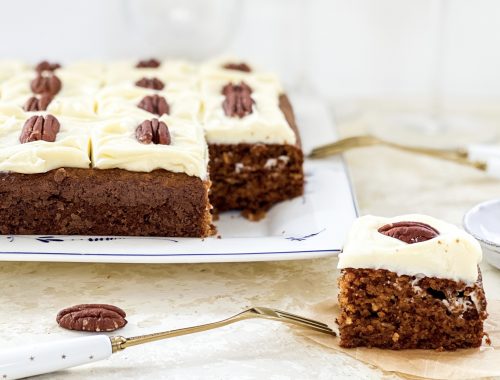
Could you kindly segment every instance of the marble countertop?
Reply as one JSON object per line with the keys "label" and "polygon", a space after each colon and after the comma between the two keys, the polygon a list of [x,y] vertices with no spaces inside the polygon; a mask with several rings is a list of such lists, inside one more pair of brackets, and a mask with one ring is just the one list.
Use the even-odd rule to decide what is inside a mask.
{"label": "marble countertop", "polygon": [[[303,312],[310,305],[331,297],[336,287],[336,257],[306,261],[212,264],[136,265],[118,264],[27,263],[0,262],[0,341],[4,347],[38,340],[47,340],[77,335],[58,328],[54,320],[57,311],[72,304],[92,302],[115,304],[127,310],[129,323],[120,333],[127,336],[209,322],[224,318],[252,305],[272,306],[298,313]],[[39,377],[43,379],[161,379],[165,378],[244,379],[267,378],[271,379],[306,378],[326,379],[355,377],[359,379],[397,378],[348,357],[317,345],[291,332],[288,328],[275,322],[254,320],[240,323],[213,331],[127,349],[106,361]],[[500,195],[500,181],[488,178],[482,173],[460,166],[382,148],[368,148],[347,153],[346,158],[353,180],[361,214],[371,213],[386,216],[415,212],[429,214],[460,225],[464,213],[475,204]],[[369,131],[374,118],[366,117],[368,110],[361,114],[341,116],[340,131],[343,136]],[[483,262],[482,267],[486,294],[491,299],[500,299],[500,271]],[[443,135],[445,142],[451,137]]]}

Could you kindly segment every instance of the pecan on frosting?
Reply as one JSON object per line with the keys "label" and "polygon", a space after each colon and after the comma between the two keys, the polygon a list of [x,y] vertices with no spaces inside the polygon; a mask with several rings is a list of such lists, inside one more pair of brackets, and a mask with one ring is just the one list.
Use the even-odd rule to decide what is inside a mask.
{"label": "pecan on frosting", "polygon": [[59,63],[50,62],[46,60],[45,60],[38,63],[35,68],[35,71],[39,73],[46,71],[52,72],[62,67],[61,66]]}
{"label": "pecan on frosting", "polygon": [[53,142],[56,140],[56,136],[60,129],[60,123],[55,117],[51,115],[44,116],[33,116],[26,121],[23,127],[19,140],[22,144],[30,142],[37,141],[41,140],[49,142]]}
{"label": "pecan on frosting", "polygon": [[157,90],[162,90],[164,87],[164,83],[160,80],[157,78],[148,78],[144,77],[139,80],[135,82],[135,85],[139,87],[147,88]]}
{"label": "pecan on frosting", "polygon": [[43,111],[47,110],[48,105],[50,104],[53,98],[50,94],[45,93],[39,96],[33,96],[29,98],[26,102],[23,107],[23,110],[27,112]]}
{"label": "pecan on frosting", "polygon": [[245,82],[241,82],[237,85],[230,83],[224,86],[222,90],[222,94],[225,95],[225,99],[223,102],[222,106],[226,116],[233,117],[237,116],[241,118],[250,114],[253,112],[253,107],[254,101],[251,97],[252,90]]}
{"label": "pecan on frosting", "polygon": [[146,96],[141,100],[137,106],[142,109],[150,113],[160,116],[164,114],[169,114],[170,110],[169,104],[163,96],[158,95],[150,95]]}
{"label": "pecan on frosting", "polygon": [[152,144],[170,145],[171,139],[168,127],[165,122],[159,120],[155,118],[153,119],[144,121],[137,127],[136,132],[136,138],[140,143],[147,144],[154,143]]}
{"label": "pecan on frosting", "polygon": [[53,96],[57,94],[61,90],[62,84],[60,80],[56,75],[52,74],[46,75],[38,74],[36,78],[32,80],[30,85],[33,93],[38,94],[47,94]]}
{"label": "pecan on frosting", "polygon": [[379,228],[378,232],[410,244],[426,241],[438,236],[439,232],[434,228],[427,224],[419,222],[409,221],[403,221],[385,225]]}
{"label": "pecan on frosting", "polygon": [[139,61],[136,65],[136,68],[158,68],[161,64],[162,63],[158,60],[153,58],[152,59],[144,60]]}
{"label": "pecan on frosting", "polygon": [[247,64],[243,62],[239,62],[241,63],[228,63],[224,65],[223,64],[223,68],[230,70],[234,70],[244,72],[250,72],[252,71],[250,66]]}

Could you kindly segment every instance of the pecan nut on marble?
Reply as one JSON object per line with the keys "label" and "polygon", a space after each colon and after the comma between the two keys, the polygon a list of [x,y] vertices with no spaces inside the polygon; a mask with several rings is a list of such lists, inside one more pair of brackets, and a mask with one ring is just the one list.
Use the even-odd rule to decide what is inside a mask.
{"label": "pecan nut on marble", "polygon": [[223,68],[230,70],[233,70],[245,72],[250,72],[252,71],[249,65],[243,62],[239,63],[228,63],[223,66]]}
{"label": "pecan nut on marble", "polygon": [[157,119],[152,119],[143,121],[136,129],[136,138],[140,143],[147,144],[154,143],[152,144],[170,145],[171,139],[168,127],[165,122],[161,121]]}
{"label": "pecan nut on marble", "polygon": [[62,327],[71,330],[98,332],[107,332],[114,331],[126,325],[127,324],[126,313],[121,309],[113,305],[101,304],[80,304],[62,310],[57,314],[56,321]]}
{"label": "pecan nut on marble", "polygon": [[162,63],[158,60],[153,58],[154,59],[143,60],[139,61],[136,65],[136,68],[158,68],[161,64]]}
{"label": "pecan nut on marble", "polygon": [[28,112],[43,111],[47,110],[48,105],[50,104],[53,98],[50,94],[45,93],[39,96],[33,96],[29,98],[26,102],[23,107],[23,110]]}
{"label": "pecan nut on marble", "polygon": [[146,96],[142,99],[138,105],[138,107],[150,113],[160,116],[164,114],[169,114],[170,108],[168,103],[164,97],[154,94],[156,95],[150,95]]}
{"label": "pecan nut on marble", "polygon": [[39,73],[46,71],[52,72],[62,67],[61,66],[59,63],[55,63],[44,60],[38,63],[35,68],[35,71]]}
{"label": "pecan nut on marble", "polygon": [[157,78],[148,78],[144,77],[139,80],[135,82],[135,85],[139,87],[147,88],[157,90],[162,90],[164,87],[164,83],[160,80]]}
{"label": "pecan nut on marble", "polygon": [[53,142],[56,140],[56,136],[60,129],[60,124],[58,120],[52,115],[48,115],[44,116],[33,116],[28,119],[25,123],[22,130],[19,140],[22,144],[41,140],[49,142]]}
{"label": "pecan nut on marble", "polygon": [[222,94],[225,95],[225,99],[222,105],[225,115],[231,117],[237,117],[241,118],[250,114],[253,112],[253,107],[254,101],[251,97],[252,90],[246,83],[242,82],[236,86],[232,83],[227,84],[223,87]]}
{"label": "pecan nut on marble", "polygon": [[378,232],[383,234],[397,239],[410,244],[426,241],[436,237],[439,235],[439,232],[434,228],[424,223],[411,221],[403,221],[385,225],[379,228]]}
{"label": "pecan nut on marble", "polygon": [[54,74],[44,75],[39,74],[36,78],[31,81],[31,89],[33,93],[38,94],[47,94],[53,96],[57,94],[61,90],[62,86],[61,80]]}

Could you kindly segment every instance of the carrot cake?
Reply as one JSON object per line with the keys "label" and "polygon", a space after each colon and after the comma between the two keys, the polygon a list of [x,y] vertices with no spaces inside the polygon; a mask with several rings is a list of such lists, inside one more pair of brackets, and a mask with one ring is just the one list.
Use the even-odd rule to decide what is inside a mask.
{"label": "carrot cake", "polygon": [[339,300],[341,311],[337,321],[340,333],[340,346],[348,348],[365,346],[392,349],[426,349],[449,350],[480,346],[483,338],[483,322],[487,317],[485,296],[478,265],[482,257],[480,245],[473,237],[455,226],[425,215],[406,215],[393,218],[366,216],[360,218],[354,223],[339,259],[338,267],[341,271]]}

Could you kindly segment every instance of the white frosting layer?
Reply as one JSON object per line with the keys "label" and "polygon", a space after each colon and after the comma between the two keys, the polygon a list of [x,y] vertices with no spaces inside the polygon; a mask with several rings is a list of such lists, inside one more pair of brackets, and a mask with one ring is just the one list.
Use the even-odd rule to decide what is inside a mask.
{"label": "white frosting layer", "polygon": [[[257,80],[262,83],[264,83],[275,88],[279,93],[283,92],[283,89],[279,79],[275,74],[263,71],[256,66],[236,57],[228,56],[223,56],[207,61],[200,66],[199,70],[201,78],[206,79],[213,79],[228,82],[237,82],[251,80]],[[225,64],[236,63],[236,64],[245,63],[251,68],[251,72],[247,72],[229,69],[224,68]]]}
{"label": "white frosting layer", "polygon": [[116,116],[120,115],[124,116],[133,113],[141,114],[146,119],[155,116],[137,107],[139,103],[145,96],[157,94],[164,97],[169,105],[170,110],[169,115],[173,117],[198,120],[201,107],[200,95],[196,92],[185,89],[179,91],[174,89],[168,88],[162,91],[156,91],[135,86],[126,82],[125,84],[109,86],[101,90],[96,96],[97,102],[97,107],[99,116]]}
{"label": "white frosting layer", "polygon": [[[55,96],[73,97],[77,97],[90,95],[94,95],[100,87],[101,83],[99,79],[87,76],[79,73],[62,68],[57,70],[55,74],[61,80],[62,84],[61,91]],[[32,80],[36,77],[36,73],[33,71],[27,71],[15,75],[5,81],[0,85],[1,97],[1,101],[11,101],[15,99],[23,98],[27,99],[33,95],[30,86]]]}
{"label": "white frosting layer", "polygon": [[[16,60],[4,60],[6,59],[0,61],[0,83],[7,80],[13,76],[23,72],[29,70],[29,66],[24,62]],[[1,92],[1,85],[0,90]],[[0,96],[1,98],[1,93]]]}
{"label": "white frosting layer", "polygon": [[56,96],[50,103],[45,112],[25,112],[22,108],[31,95],[29,95],[0,103],[0,115],[15,116],[19,118],[27,118],[34,114],[40,114],[49,113],[57,117],[62,116],[81,119],[93,119],[97,116],[95,112],[96,104],[94,96]]}
{"label": "white frosting layer", "polygon": [[[351,268],[384,269],[395,272],[399,275],[418,275],[422,274],[426,276],[449,279],[457,281],[461,280],[467,283],[474,283],[478,277],[478,271],[477,267],[482,258],[482,252],[479,243],[470,235],[453,225],[428,216],[415,214],[388,218],[369,216],[364,216],[357,219],[351,228],[342,252],[339,256],[338,269]],[[435,228],[439,233],[438,237],[419,243],[409,244],[394,238],[379,233],[378,229],[384,225],[401,221],[412,221],[425,223]]]}
{"label": "white frosting layer", "polygon": [[[280,92],[273,86],[249,76],[244,80],[252,89],[252,98],[255,102],[253,106],[253,112],[243,118],[226,116],[222,107],[225,97],[222,93],[222,89],[228,82],[224,80],[203,80],[201,86],[204,108],[202,119],[205,130],[207,141],[214,144],[260,143],[275,144],[296,144],[296,135],[286,120],[284,115],[279,106],[279,98]],[[232,82],[238,84],[240,82]]]}
{"label": "white frosting layer", "polygon": [[100,125],[92,130],[92,159],[94,167],[101,169],[118,168],[131,171],[148,172],[158,169],[164,169],[170,171],[199,177],[204,180],[207,176],[208,151],[201,126],[193,122],[164,115],[160,119],[167,124],[171,137],[171,145],[149,144],[141,144],[135,137],[136,128],[144,119],[138,116],[134,116],[108,120],[100,123]]}
{"label": "white frosting layer", "polygon": [[90,164],[89,154],[90,140],[89,126],[84,122],[68,118],[58,118],[61,125],[60,130],[56,137],[55,142],[37,141],[21,144],[19,138],[26,119],[20,119],[13,117],[0,117],[0,171],[10,171],[29,174],[45,172],[62,167],[88,168]]}
{"label": "white frosting layer", "polygon": [[[120,168],[133,171],[149,171],[160,168],[206,178],[208,157],[206,143],[234,144],[245,143],[296,144],[296,136],[279,108],[279,96],[283,91],[276,76],[261,71],[252,66],[252,73],[223,69],[223,64],[231,62],[240,64],[242,60],[226,57],[199,65],[179,60],[166,60],[157,68],[136,68],[136,60],[113,62],[78,62],[65,64],[54,72],[62,81],[62,88],[49,105],[46,112],[25,112],[22,108],[32,95],[30,83],[36,76],[34,66],[15,61],[0,61],[0,120],[2,131],[0,135],[0,146],[2,150],[0,169],[23,173],[38,173],[62,166],[75,167],[87,167],[90,159],[88,155],[89,136],[92,141],[94,165],[99,168]],[[135,128],[143,121],[157,116],[136,107],[144,96],[158,94],[165,97],[170,107],[170,114],[164,117],[169,127],[173,141],[171,146],[142,145],[135,140]],[[62,122],[74,120],[70,126],[63,125],[55,143],[39,142],[21,145],[18,140],[24,122],[34,114],[52,114]],[[236,84],[241,81],[248,83],[253,89],[252,97],[255,101],[252,114],[242,118],[225,116],[222,105],[225,98],[221,93],[222,87],[231,81]],[[165,89],[158,91],[135,86],[135,82],[143,77],[160,79],[165,85]]]}
{"label": "white frosting layer", "polygon": [[194,89],[197,83],[197,67],[188,62],[180,60],[167,60],[162,62],[159,68],[136,68],[137,61],[121,61],[111,62],[106,65],[104,80],[104,85],[112,85],[124,83],[134,83],[138,80],[144,77],[150,78],[155,77],[161,80],[166,85],[165,89],[169,88],[174,89],[179,86],[183,88],[189,87],[190,89]]}

